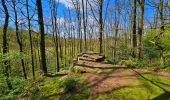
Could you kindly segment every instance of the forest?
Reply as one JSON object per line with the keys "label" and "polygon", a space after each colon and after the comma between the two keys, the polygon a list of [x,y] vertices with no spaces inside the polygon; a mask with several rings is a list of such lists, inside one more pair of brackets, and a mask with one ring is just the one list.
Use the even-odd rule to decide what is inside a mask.
{"label": "forest", "polygon": [[0,100],[170,100],[170,0],[0,0]]}

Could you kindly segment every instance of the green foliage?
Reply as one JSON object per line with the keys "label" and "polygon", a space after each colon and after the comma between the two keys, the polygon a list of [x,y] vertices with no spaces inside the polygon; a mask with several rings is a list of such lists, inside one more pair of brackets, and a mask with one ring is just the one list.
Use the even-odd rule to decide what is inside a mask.
{"label": "green foliage", "polygon": [[0,53],[0,63],[4,62],[2,61],[8,61],[6,60],[10,61],[15,60],[15,61],[19,59],[24,59],[28,57],[25,53],[15,52],[11,52],[13,51],[10,52],[6,54],[4,54]]}
{"label": "green foliage", "polygon": [[75,72],[75,68],[73,67],[69,67],[69,71],[71,72]]}
{"label": "green foliage", "polygon": [[19,77],[14,77],[11,79],[9,80],[12,80],[13,86],[13,90],[9,90],[6,85],[6,82],[4,77],[1,77],[0,80],[0,100],[2,99],[3,100],[11,100],[12,99],[13,100],[17,98],[19,94],[23,91],[24,87],[27,85],[27,81],[23,79],[17,78]]}
{"label": "green foliage", "polygon": [[150,66],[148,62],[147,64],[147,61],[144,59],[143,59],[139,61],[135,58],[130,58],[127,60],[122,60],[118,63],[120,64],[127,65],[129,67],[146,67]]}
{"label": "green foliage", "polygon": [[29,95],[30,100],[38,100],[37,97],[39,98],[39,97],[38,93],[39,89],[37,86],[33,86],[30,91],[30,97]]}
{"label": "green foliage", "polygon": [[[167,62],[169,58],[170,48],[170,41],[169,36],[170,36],[169,32],[170,32],[169,28],[166,28],[163,34],[164,35],[160,35],[160,31],[159,29],[151,30],[146,30],[145,29],[146,33],[143,38],[143,56],[145,60],[149,60],[151,64],[152,63],[153,63],[152,66],[160,66],[160,62],[157,62],[161,59],[160,58],[161,47],[163,50],[164,57],[166,61],[165,62],[165,67],[170,65],[167,63],[169,62]],[[154,38],[158,36],[159,36],[158,38]]]}
{"label": "green foliage", "polygon": [[119,63],[124,64],[128,66],[133,67],[137,66],[137,60],[136,59],[132,59],[132,58],[128,60],[124,60]]}
{"label": "green foliage", "polygon": [[3,68],[7,66],[4,66],[2,62],[4,61],[8,61],[6,60],[13,62],[11,61],[16,61],[21,59],[25,59],[27,57],[24,53],[14,52],[10,52],[8,53],[5,55],[4,56],[1,52],[0,55],[0,65],[3,66],[0,70],[0,99],[12,99],[16,98],[19,93],[22,92],[24,86],[26,85],[27,81],[19,77],[14,76],[10,77],[11,82],[13,86],[13,90],[9,90],[7,87],[5,77],[3,73],[4,73],[4,72]]}
{"label": "green foliage", "polygon": [[165,61],[165,67],[170,67],[170,58],[166,58]]}
{"label": "green foliage", "polygon": [[60,87],[64,88],[65,93],[66,92],[70,92],[76,90],[76,86],[78,85],[78,81],[74,78],[68,78],[66,79],[62,82],[61,83]]}
{"label": "green foliage", "polygon": [[44,81],[40,82],[42,83],[38,85],[40,85],[40,89],[39,93],[37,97],[38,99],[43,98],[47,98],[47,99],[53,96],[58,96],[60,88],[60,81],[58,77],[56,78],[47,78],[43,79],[45,78],[41,79]]}
{"label": "green foliage", "polygon": [[129,67],[137,67],[138,66],[138,62],[137,59],[131,58],[128,60],[122,60],[118,63],[121,64],[123,64],[128,66]]}
{"label": "green foliage", "polygon": [[159,51],[156,45],[155,46],[155,42],[153,40],[154,37],[156,36],[155,33],[159,33],[155,30],[156,31],[148,31],[150,30],[146,31],[148,33],[144,35],[143,40],[143,49],[145,58],[149,58],[150,59],[154,58],[159,57]]}

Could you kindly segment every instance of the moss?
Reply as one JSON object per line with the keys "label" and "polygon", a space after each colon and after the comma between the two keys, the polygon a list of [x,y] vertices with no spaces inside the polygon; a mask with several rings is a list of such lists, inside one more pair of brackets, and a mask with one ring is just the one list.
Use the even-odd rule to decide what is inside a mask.
{"label": "moss", "polygon": [[170,99],[170,95],[169,92],[164,91],[165,88],[168,91],[170,91],[170,80],[164,77],[152,75],[143,75],[143,77],[139,76],[140,83],[138,85],[126,87],[127,88],[123,88],[113,91],[109,94],[100,95],[97,99],[100,100],[108,100],[112,99],[119,100],[145,100],[152,99],[161,100],[165,100]]}

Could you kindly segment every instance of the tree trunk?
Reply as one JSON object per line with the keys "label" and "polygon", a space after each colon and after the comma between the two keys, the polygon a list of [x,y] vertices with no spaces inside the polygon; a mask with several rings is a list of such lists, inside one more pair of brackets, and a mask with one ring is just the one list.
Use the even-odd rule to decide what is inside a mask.
{"label": "tree trunk", "polygon": [[[5,12],[5,22],[3,28],[3,48],[2,46],[3,50],[3,55],[6,56],[8,52],[8,47],[7,32],[9,20],[9,15],[8,10],[5,3],[5,0],[1,0],[3,8]],[[3,62],[5,68],[3,69],[5,69],[4,72],[6,79],[7,85],[9,89],[12,89],[12,84],[9,78],[9,69],[10,65],[8,60],[7,60]]]}
{"label": "tree trunk", "polygon": [[30,20],[29,9],[28,5],[29,7],[28,2],[28,0],[26,0],[26,10],[27,14],[28,28],[29,37],[30,47],[31,57],[32,71],[33,79],[35,79],[35,71],[34,58],[33,49],[32,38],[31,25]]}
{"label": "tree trunk", "polygon": [[[18,45],[19,45],[20,52],[22,55],[23,51],[23,47],[22,40],[21,38],[22,38],[19,33],[18,24],[18,18],[16,8],[16,1],[14,0],[12,0],[13,7],[14,11],[14,15],[15,19],[14,20],[15,24],[15,28],[17,40]],[[22,68],[23,70],[24,78],[27,79],[26,69],[25,68],[24,59],[21,59]]]}
{"label": "tree trunk", "polygon": [[133,17],[133,28],[132,26],[133,30],[132,28],[133,32],[133,52],[132,56],[135,57],[136,57],[137,41],[136,34],[136,0],[133,0],[133,11],[132,9]]}
{"label": "tree trunk", "polygon": [[140,12],[138,22],[139,26],[138,24],[138,36],[139,40],[138,45],[138,60],[141,60],[142,50],[142,40],[143,28],[143,24],[144,10],[145,0],[140,0],[142,1],[138,0],[138,2],[140,5]]}
{"label": "tree trunk", "polygon": [[43,14],[41,0],[36,0],[36,4],[38,13],[38,17],[39,31],[41,35],[40,36],[40,46],[41,60],[42,70],[44,74],[47,74],[46,60],[45,45],[45,36],[44,29]]}
{"label": "tree trunk", "polygon": [[[164,7],[163,0],[160,0],[160,12],[159,10],[160,14],[160,19],[161,23],[160,32],[160,37],[158,37],[158,41],[159,41],[159,38],[160,40],[163,34],[165,29],[164,26]],[[164,55],[163,54],[164,50],[162,46],[163,45],[159,45],[159,43],[157,43],[159,46],[158,46],[160,50],[160,57],[161,61],[160,61],[162,66],[164,66]]]}
{"label": "tree trunk", "polygon": [[99,53],[103,53],[102,42],[103,26],[103,20],[102,16],[103,4],[103,0],[100,0],[99,3]]}
{"label": "tree trunk", "polygon": [[59,44],[58,46],[59,42],[58,33],[60,31],[56,30],[58,29],[57,24],[57,17],[56,19],[57,11],[57,6],[56,8],[57,5],[55,1],[56,0],[50,0],[50,6],[51,14],[52,24],[53,38],[54,43],[55,47],[56,59],[57,68],[57,72],[59,72],[60,69],[59,64]]}
{"label": "tree trunk", "polygon": [[84,35],[84,43],[85,43],[84,47],[85,51],[87,50],[87,46],[86,35],[86,24],[85,15],[84,4],[84,0],[82,0],[82,5],[83,17],[83,27],[84,31],[83,29]]}

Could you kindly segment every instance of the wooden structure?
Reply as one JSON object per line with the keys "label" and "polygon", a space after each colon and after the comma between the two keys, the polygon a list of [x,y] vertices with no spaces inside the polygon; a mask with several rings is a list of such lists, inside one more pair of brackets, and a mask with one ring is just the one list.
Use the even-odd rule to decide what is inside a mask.
{"label": "wooden structure", "polygon": [[118,69],[116,68],[123,68],[126,66],[114,65],[113,64],[106,61],[105,60],[105,56],[103,54],[92,52],[84,52],[86,53],[81,53],[76,56],[73,60],[73,62],[71,66],[72,68],[73,66],[76,70],[76,72],[98,72],[96,73],[104,71],[105,68],[105,70],[107,69],[109,70],[114,68]]}

